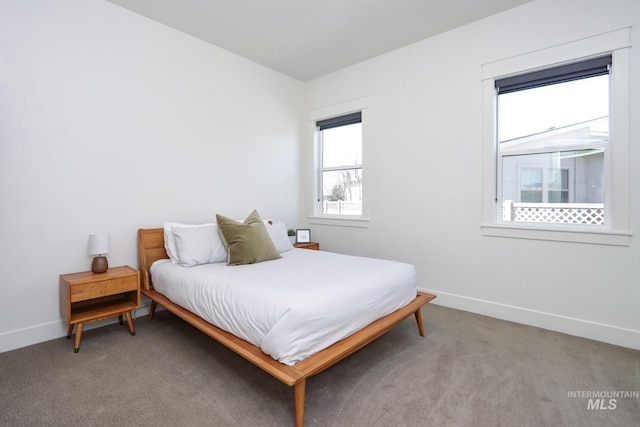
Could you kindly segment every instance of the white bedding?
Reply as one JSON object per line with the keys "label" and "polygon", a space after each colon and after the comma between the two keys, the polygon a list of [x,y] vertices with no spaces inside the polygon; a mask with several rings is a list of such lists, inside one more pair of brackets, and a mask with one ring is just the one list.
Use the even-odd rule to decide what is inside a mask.
{"label": "white bedding", "polygon": [[152,281],[155,289],[177,304],[198,315],[209,322],[253,344],[281,363],[292,365],[350,335],[376,320],[407,304],[416,297],[416,274],[414,265],[399,262],[343,255],[322,251],[293,249],[282,253],[282,259],[240,266],[228,266],[224,263],[209,264],[186,268],[166,260],[156,261],[151,268]]}

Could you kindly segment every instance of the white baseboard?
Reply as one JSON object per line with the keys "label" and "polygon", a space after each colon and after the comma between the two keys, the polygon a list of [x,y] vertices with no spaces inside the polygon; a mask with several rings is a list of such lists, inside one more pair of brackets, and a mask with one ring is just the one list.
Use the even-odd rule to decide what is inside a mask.
{"label": "white baseboard", "polygon": [[434,294],[438,296],[431,303],[514,322],[608,343],[616,345],[640,350],[640,331],[632,330],[543,312],[457,295],[434,290],[418,289],[421,291]]}
{"label": "white baseboard", "polygon": [[[5,332],[0,334],[0,353],[55,339],[66,336],[67,330],[67,323],[63,320],[59,320],[17,330]],[[86,323],[83,331],[87,331],[117,322],[117,317],[96,322]],[[148,314],[149,312],[150,301],[143,301],[140,308],[133,311],[132,316],[137,319]]]}
{"label": "white baseboard", "polygon": [[[419,290],[437,295],[437,298],[430,303],[496,318],[546,329],[626,347],[640,350],[640,332],[632,330],[527,309],[438,291],[418,288]],[[0,334],[0,353],[66,336],[67,326],[66,321],[60,320]],[[140,308],[131,313],[135,319],[149,314],[150,301],[143,301]],[[116,317],[98,322],[86,323],[85,331],[117,322]],[[158,305],[158,310],[163,309]]]}

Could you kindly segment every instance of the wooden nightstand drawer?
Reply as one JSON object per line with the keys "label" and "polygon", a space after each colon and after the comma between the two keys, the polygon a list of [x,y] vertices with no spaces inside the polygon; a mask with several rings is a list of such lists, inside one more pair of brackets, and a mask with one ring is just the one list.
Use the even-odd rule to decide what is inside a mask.
{"label": "wooden nightstand drawer", "polygon": [[129,276],[126,277],[74,285],[70,286],[70,296],[71,302],[77,302],[121,293],[133,290],[137,290],[138,284],[137,276]]}

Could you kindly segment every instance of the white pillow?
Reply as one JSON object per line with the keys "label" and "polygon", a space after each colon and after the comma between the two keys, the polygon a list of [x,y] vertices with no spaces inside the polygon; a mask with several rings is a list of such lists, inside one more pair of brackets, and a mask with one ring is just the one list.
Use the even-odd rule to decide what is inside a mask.
{"label": "white pillow", "polygon": [[226,261],[227,257],[226,251],[219,234],[217,226],[214,224],[197,227],[173,227],[173,231],[179,263],[182,267],[190,267],[203,264],[216,263]]}
{"label": "white pillow", "polygon": [[164,245],[168,256],[172,263],[179,264],[179,260],[176,247],[175,238],[173,231],[174,227],[188,228],[193,227],[200,227],[210,225],[215,225],[215,223],[207,223],[196,225],[176,223],[174,222],[163,222],[164,234]]}
{"label": "white pillow", "polygon": [[279,222],[271,224],[265,221],[265,226],[278,252],[284,252],[293,248],[293,247],[287,233],[287,228],[283,222]]}

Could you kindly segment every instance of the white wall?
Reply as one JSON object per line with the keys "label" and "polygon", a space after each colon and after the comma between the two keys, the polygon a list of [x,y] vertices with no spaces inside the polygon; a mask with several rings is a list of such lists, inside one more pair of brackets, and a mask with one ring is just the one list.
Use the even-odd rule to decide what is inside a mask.
{"label": "white wall", "polygon": [[[351,228],[312,224],[312,236],[327,250],[407,261],[417,265],[419,288],[437,293],[436,303],[640,349],[640,246],[633,235],[630,246],[608,246],[481,236],[483,123],[481,65],[633,25],[631,32],[631,177],[631,233],[640,221],[640,120],[640,91],[640,2],[633,0],[540,0],[378,57],[308,83],[308,111],[314,111],[348,100],[367,96],[369,109],[364,153],[366,189],[370,208],[370,228]],[[312,171],[303,176],[310,213],[313,193]],[[302,152],[306,162],[312,163],[312,142],[309,136]]]}
{"label": "white wall", "polygon": [[297,81],[101,0],[11,0],[0,3],[0,219],[0,352],[64,335],[67,329],[59,312],[59,274],[90,269],[91,258],[86,254],[89,233],[111,232],[110,265],[137,265],[136,230],[141,227],[157,227],[165,220],[195,222],[212,220],[216,212],[242,218],[256,207],[264,217],[294,223],[298,218],[299,143],[303,85]]}
{"label": "white wall", "polygon": [[[438,293],[437,303],[634,347],[640,349],[640,273],[637,264],[640,254],[635,235],[629,247],[606,246],[482,237],[480,227],[482,219],[482,115],[481,64],[640,23],[640,3],[632,0],[540,0],[303,84],[101,0],[10,0],[0,3],[0,280],[0,352],[63,335],[67,330],[59,312],[58,274],[89,269],[91,259],[86,253],[89,233],[110,232],[112,237],[111,265],[136,264],[136,228],[159,226],[163,220],[193,222],[209,220],[218,212],[240,217],[257,207],[263,216],[302,226],[298,216],[312,210],[311,140],[299,142],[306,112],[367,95],[369,126],[365,156],[371,219],[369,229],[312,225],[312,238],[321,242],[323,249],[408,261],[417,265],[420,288]],[[631,216],[633,233],[640,219],[640,176],[640,121],[631,120]],[[640,52],[631,48],[631,118],[640,114]],[[632,44],[640,45],[639,31],[632,27]],[[304,209],[300,211],[296,197],[301,193]],[[307,90],[306,106],[300,100]]]}

